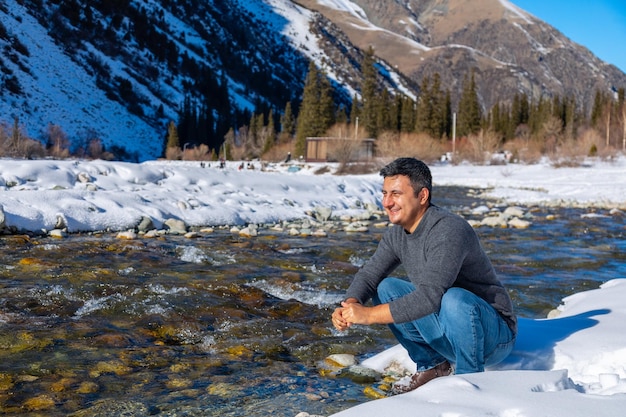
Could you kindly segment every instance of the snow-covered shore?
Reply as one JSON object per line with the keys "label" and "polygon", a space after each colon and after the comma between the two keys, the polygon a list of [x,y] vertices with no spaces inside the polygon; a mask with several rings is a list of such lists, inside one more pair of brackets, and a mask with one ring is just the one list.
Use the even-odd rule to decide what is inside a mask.
{"label": "snow-covered shore", "polygon": [[[152,161],[139,164],[106,161],[0,160],[0,225],[19,231],[43,232],[62,227],[71,232],[111,230],[120,231],[136,228],[143,219],[150,218],[155,228],[162,228],[167,219],[179,219],[189,226],[241,225],[279,222],[307,217],[319,207],[331,208],[334,216],[355,215],[380,205],[381,178],[376,174],[357,176],[337,176],[329,173],[317,175],[320,164],[270,164],[263,167],[257,161],[239,171],[240,162],[228,162],[225,169],[220,169],[218,163]],[[512,203],[527,204],[577,205],[626,208],[626,158],[612,163],[593,161],[581,168],[553,168],[549,164],[490,166],[454,165],[432,165],[434,185],[458,185],[484,189],[487,195]]]}

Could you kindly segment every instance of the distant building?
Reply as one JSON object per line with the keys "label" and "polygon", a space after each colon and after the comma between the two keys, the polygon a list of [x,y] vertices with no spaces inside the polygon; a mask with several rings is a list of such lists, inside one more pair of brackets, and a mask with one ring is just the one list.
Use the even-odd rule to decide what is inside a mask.
{"label": "distant building", "polygon": [[352,162],[367,161],[371,160],[373,156],[375,139],[371,138],[356,140],[348,138],[332,137],[306,137],[306,153],[305,158],[306,162]]}

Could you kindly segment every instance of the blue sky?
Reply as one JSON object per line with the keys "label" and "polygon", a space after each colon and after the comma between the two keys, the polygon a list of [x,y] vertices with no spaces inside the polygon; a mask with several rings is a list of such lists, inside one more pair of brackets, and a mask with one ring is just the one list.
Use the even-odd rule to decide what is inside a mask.
{"label": "blue sky", "polygon": [[626,0],[509,0],[514,4],[544,21],[557,29],[573,41],[586,47],[601,59],[615,65],[626,73]]}

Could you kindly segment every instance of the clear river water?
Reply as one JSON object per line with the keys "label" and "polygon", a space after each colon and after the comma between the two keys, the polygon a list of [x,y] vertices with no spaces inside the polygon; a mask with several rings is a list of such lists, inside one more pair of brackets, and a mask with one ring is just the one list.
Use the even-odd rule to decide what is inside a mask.
{"label": "clear river water", "polygon": [[[383,231],[372,227],[365,233],[329,232],[327,237],[295,236],[262,228],[258,237],[246,238],[221,230],[192,239],[169,235],[155,239],[122,240],[111,234],[72,235],[63,239],[24,235],[0,236],[0,413],[7,415],[86,416],[256,416],[293,417],[302,412],[326,416],[367,401],[363,384],[320,372],[319,363],[332,353],[351,353],[361,360],[396,343],[385,326],[355,327],[343,335],[332,329],[329,317],[358,267],[372,254]],[[533,225],[526,229],[480,227],[476,229],[500,277],[510,291],[519,317],[542,318],[567,295],[594,288],[613,278],[626,277],[626,222],[623,215],[611,215],[605,210],[527,207]],[[466,208],[485,203],[459,187],[437,188],[437,204],[470,217]]]}

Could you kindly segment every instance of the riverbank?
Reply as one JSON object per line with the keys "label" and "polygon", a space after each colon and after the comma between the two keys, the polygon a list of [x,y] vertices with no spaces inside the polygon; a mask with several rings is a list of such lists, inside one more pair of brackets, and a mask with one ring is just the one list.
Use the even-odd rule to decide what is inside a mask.
{"label": "riverbank", "polygon": [[[325,164],[272,164],[229,162],[221,169],[217,163],[182,161],[152,161],[140,164],[102,161],[0,160],[0,229],[7,233],[48,233],[52,231],[76,232],[170,230],[175,227],[187,230],[204,227],[245,227],[249,225],[274,224],[305,219],[341,219],[349,222],[369,218],[380,209],[381,179],[377,174],[350,176],[332,175],[337,166]],[[441,164],[432,166],[435,202],[437,186],[458,186],[473,187],[485,197],[510,204],[568,206],[579,206],[605,210],[626,210],[626,158],[610,162],[591,160],[579,168],[554,168],[549,162],[533,165],[482,166]]]}

